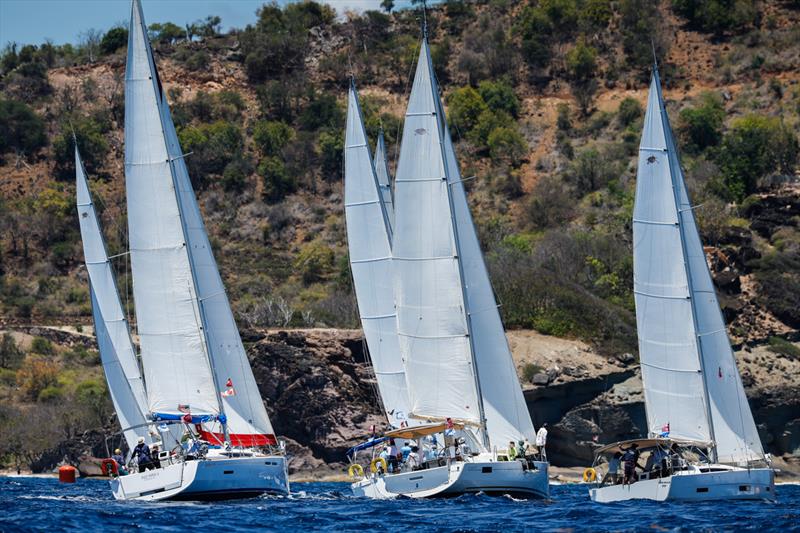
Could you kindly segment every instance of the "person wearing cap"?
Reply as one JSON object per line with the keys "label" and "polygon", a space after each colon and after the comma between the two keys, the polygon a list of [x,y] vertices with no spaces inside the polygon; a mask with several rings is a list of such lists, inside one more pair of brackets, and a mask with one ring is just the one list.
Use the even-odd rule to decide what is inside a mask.
{"label": "person wearing cap", "polygon": [[546,454],[545,450],[548,432],[546,428],[548,424],[544,422],[536,434],[536,446],[538,449],[541,460],[546,461]]}
{"label": "person wearing cap", "polygon": [[112,459],[116,462],[118,466],[117,470],[120,476],[129,474],[128,473],[124,460],[121,449],[118,448],[114,450],[114,454],[112,455]]}
{"label": "person wearing cap", "polygon": [[132,453],[132,458],[136,458],[139,470],[139,474],[150,469],[155,469],[155,465],[153,463],[150,448],[145,442],[144,437],[139,437],[137,443],[137,444]]}

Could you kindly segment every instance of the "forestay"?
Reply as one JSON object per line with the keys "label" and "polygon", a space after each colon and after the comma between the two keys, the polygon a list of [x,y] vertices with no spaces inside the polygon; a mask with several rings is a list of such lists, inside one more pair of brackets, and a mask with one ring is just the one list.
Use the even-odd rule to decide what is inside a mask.
{"label": "forestay", "polygon": [[412,415],[419,418],[440,419],[450,417],[476,424],[481,424],[478,393],[474,376],[453,228],[443,148],[441,144],[441,125],[427,41],[423,42],[405,119],[402,141],[395,182],[395,221],[393,249],[396,284],[395,292],[398,334],[405,367]]}
{"label": "forestay", "polygon": [[719,462],[741,463],[764,457],[735,363],[697,229],[662,97],[658,72],[653,72],[640,150],[633,226],[634,240],[634,285],[640,355],[650,436],[668,431],[671,438],[715,442]]}
{"label": "forestay", "polygon": [[394,214],[393,195],[391,185],[391,181],[388,166],[387,155],[383,130],[381,129],[378,136],[374,160],[374,166],[378,181],[383,202],[389,222],[390,230],[394,224]]}
{"label": "forestay", "polygon": [[[381,188],[371,158],[355,85],[351,84],[348,96],[348,107],[345,137],[345,212],[350,262],[361,321],[385,412],[391,425],[398,428],[404,423],[417,423],[408,419],[409,403],[404,372],[396,330],[396,315],[394,305],[391,241],[391,228],[388,218],[388,206],[382,201]],[[376,155],[376,165],[384,164]]]}
{"label": "forestay", "polygon": [[110,395],[127,443],[131,450],[136,444],[139,436],[150,440],[146,424],[147,401],[143,382],[130,336],[128,323],[124,314],[114,276],[99,223],[91,197],[85,172],[76,145],[75,152],[76,184],[77,207],[86,267],[89,277],[91,301],[97,341]]}

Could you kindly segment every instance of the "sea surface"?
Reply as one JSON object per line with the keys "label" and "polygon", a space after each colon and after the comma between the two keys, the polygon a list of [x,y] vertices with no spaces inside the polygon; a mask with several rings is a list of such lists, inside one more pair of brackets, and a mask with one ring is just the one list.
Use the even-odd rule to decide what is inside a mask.
{"label": "sea surface", "polygon": [[750,530],[800,531],[800,486],[783,484],[777,487],[778,502],[747,502],[661,503],[638,501],[610,504],[595,504],[589,501],[586,486],[573,485],[552,486],[550,501],[526,501],[480,495],[467,495],[453,499],[376,501],[352,497],[347,483],[293,483],[290,497],[267,497],[219,503],[155,502],[118,502],[113,499],[106,480],[83,479],[74,484],[60,484],[57,479],[30,477],[0,477],[0,531],[140,531],[149,532],[174,531],[223,532],[263,530],[291,533],[298,531],[497,531],[505,533],[523,531],[732,531]]}

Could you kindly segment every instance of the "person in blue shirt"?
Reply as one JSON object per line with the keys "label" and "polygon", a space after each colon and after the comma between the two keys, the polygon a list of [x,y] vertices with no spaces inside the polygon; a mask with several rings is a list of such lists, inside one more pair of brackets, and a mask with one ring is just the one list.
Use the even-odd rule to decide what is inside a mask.
{"label": "person in blue shirt", "polygon": [[412,450],[410,442],[406,441],[404,445],[401,447],[400,451],[402,454],[402,459],[404,463],[407,459]]}
{"label": "person in blue shirt", "polygon": [[127,467],[126,469],[124,458],[122,454],[121,449],[116,449],[113,455],[112,454],[112,458],[117,464],[117,468],[119,475],[123,476],[128,474]]}
{"label": "person in blue shirt", "polygon": [[145,442],[143,437],[139,437],[137,444],[132,453],[132,458],[136,458],[140,474],[148,470],[157,468],[153,463],[150,448]]}

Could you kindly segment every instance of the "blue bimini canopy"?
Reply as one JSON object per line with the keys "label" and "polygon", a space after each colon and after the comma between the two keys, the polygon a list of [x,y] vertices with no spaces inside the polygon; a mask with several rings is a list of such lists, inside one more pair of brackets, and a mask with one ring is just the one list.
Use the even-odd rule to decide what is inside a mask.
{"label": "blue bimini canopy", "polygon": [[388,440],[388,437],[374,437],[349,449],[346,454],[347,457],[351,457],[358,451],[368,449],[378,445]]}

